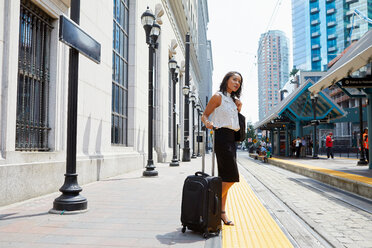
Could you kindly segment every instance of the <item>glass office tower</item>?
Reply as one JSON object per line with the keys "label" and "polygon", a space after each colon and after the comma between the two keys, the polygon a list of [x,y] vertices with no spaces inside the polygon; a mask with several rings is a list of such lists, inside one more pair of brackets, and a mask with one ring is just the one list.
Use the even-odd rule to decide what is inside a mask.
{"label": "glass office tower", "polygon": [[356,9],[360,11],[364,16],[372,18],[372,0],[292,0],[292,16],[293,38],[293,64],[297,69],[317,71],[322,71],[327,70],[327,64],[338,55],[341,54],[344,49],[350,45],[350,42],[358,39],[372,26],[354,14]]}
{"label": "glass office tower", "polygon": [[259,120],[262,120],[272,108],[278,104],[280,95],[279,96],[279,91],[289,79],[288,50],[288,46],[289,42],[283,31],[273,30],[263,34],[262,33],[259,41],[258,56],[257,62],[258,66],[258,84]]}

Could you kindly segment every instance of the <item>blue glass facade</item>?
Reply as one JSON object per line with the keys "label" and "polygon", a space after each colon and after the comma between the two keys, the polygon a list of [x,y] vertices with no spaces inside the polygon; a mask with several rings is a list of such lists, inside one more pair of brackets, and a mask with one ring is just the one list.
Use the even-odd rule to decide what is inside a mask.
{"label": "blue glass facade", "polygon": [[[353,22],[353,13],[356,8],[365,15],[371,18],[372,12],[372,0],[292,0],[292,15],[293,37],[293,64],[297,69],[317,71],[325,71],[329,62],[339,55],[349,45],[351,41],[359,39],[372,25],[355,16]],[[352,36],[350,41],[350,32],[353,26]]]}

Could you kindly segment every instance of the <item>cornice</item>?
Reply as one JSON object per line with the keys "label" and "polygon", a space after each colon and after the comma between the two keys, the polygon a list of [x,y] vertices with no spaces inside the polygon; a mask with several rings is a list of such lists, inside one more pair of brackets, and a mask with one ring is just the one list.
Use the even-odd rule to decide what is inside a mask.
{"label": "cornice", "polygon": [[[176,38],[182,52],[185,57],[185,37],[187,32],[189,32],[189,27],[187,22],[186,17],[181,0],[162,0],[163,5],[166,13],[175,33]],[[192,70],[197,78],[197,82],[201,82],[201,74],[199,65],[196,54],[195,45],[191,43],[190,46],[190,60],[192,64]]]}

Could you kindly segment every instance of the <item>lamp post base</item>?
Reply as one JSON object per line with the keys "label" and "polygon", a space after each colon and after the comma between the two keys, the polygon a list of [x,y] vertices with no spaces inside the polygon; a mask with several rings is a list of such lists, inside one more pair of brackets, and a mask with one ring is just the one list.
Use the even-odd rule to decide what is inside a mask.
{"label": "lamp post base", "polygon": [[179,162],[178,159],[173,158],[170,164],[171,167],[175,166],[179,166]]}
{"label": "lamp post base", "polygon": [[158,176],[158,172],[155,169],[155,167],[152,160],[148,160],[148,165],[147,163],[146,169],[143,173],[143,176],[149,177]]}
{"label": "lamp post base", "polygon": [[197,158],[196,154],[194,152],[191,157],[192,159]]}
{"label": "lamp post base", "polygon": [[365,159],[361,159],[357,162],[357,166],[365,166],[369,164],[367,163],[369,162],[365,161]]}
{"label": "lamp post base", "polygon": [[63,193],[60,197],[56,198],[53,203],[53,209],[50,210],[49,213],[58,214],[62,214],[67,213],[65,214],[78,213],[84,213],[88,211],[87,208],[87,199],[79,194],[75,195]]}
{"label": "lamp post base", "polygon": [[199,153],[198,152],[197,157],[201,157],[201,154]]}
{"label": "lamp post base", "polygon": [[311,158],[313,159],[318,159],[320,158],[316,155]]}
{"label": "lamp post base", "polygon": [[65,180],[63,186],[59,190],[63,193],[59,197],[54,200],[53,205],[53,209],[49,211],[52,213],[61,211],[66,212],[72,212],[76,213],[83,212],[87,209],[87,199],[79,194],[82,190],[77,181],[77,173],[65,173]]}
{"label": "lamp post base", "polygon": [[154,170],[146,170],[143,172],[143,176],[148,177],[158,176],[158,172]]}

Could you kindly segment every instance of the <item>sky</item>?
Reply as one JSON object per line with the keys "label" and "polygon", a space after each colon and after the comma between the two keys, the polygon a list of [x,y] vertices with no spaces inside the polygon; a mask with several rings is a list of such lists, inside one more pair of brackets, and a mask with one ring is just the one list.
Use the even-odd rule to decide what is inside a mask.
{"label": "sky", "polygon": [[241,113],[245,116],[247,121],[254,123],[258,121],[258,89],[256,57],[260,35],[270,30],[279,30],[284,31],[290,42],[289,47],[290,58],[289,69],[292,69],[292,36],[291,13],[291,0],[261,0],[257,1],[249,0],[208,0],[209,20],[207,38],[211,40],[212,46],[213,65],[214,69],[213,74],[213,89],[212,94],[218,91],[219,86],[225,74],[229,71],[239,71],[243,77],[243,81],[241,99],[243,105]]}

